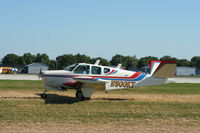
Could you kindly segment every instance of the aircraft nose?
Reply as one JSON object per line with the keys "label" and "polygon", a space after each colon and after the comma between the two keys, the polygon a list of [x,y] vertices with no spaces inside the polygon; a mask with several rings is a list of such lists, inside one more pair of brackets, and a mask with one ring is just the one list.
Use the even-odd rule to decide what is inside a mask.
{"label": "aircraft nose", "polygon": [[44,74],[41,70],[37,75],[37,76],[42,77]]}
{"label": "aircraft nose", "polygon": [[48,74],[46,71],[41,71],[37,74],[41,77],[42,77]]}
{"label": "aircraft nose", "polygon": [[43,72],[41,71],[38,73],[41,75],[43,75]]}

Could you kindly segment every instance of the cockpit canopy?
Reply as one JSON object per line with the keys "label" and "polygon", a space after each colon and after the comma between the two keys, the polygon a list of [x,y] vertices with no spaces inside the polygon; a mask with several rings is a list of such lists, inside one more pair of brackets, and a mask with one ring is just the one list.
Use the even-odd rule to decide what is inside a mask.
{"label": "cockpit canopy", "polygon": [[71,71],[76,74],[92,74],[97,75],[109,73],[111,70],[110,68],[102,66],[95,65],[82,63],[76,63],[78,64],[73,64],[65,68],[64,70]]}
{"label": "cockpit canopy", "polygon": [[73,69],[79,64],[77,63],[75,64],[71,64],[73,65],[68,66],[65,68],[63,69],[69,71],[73,71]]}

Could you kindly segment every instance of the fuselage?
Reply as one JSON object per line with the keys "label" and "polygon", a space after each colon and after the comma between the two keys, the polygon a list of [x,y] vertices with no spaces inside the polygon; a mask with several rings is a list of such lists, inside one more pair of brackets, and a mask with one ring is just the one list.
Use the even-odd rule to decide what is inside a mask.
{"label": "fuselage", "polygon": [[[130,88],[134,87],[134,84],[139,82],[149,77],[150,77],[150,75],[146,73],[139,72],[135,72],[112,67],[102,66],[93,64],[77,63],[79,64],[74,64],[70,66],[63,70],[45,71],[43,71],[41,77],[42,75],[43,81],[44,79],[45,88],[50,89],[58,89],[58,90],[67,88],[65,89],[75,88],[79,87],[82,83],[81,81],[76,79],[77,77],[79,78],[83,77],[80,79],[85,81],[83,82],[88,82],[103,81],[107,82],[105,89],[110,90],[115,89]],[[89,79],[88,81],[86,80]]]}

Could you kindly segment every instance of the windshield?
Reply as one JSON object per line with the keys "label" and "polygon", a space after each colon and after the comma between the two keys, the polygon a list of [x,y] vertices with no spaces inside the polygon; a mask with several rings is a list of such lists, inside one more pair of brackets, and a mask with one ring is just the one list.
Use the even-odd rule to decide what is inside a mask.
{"label": "windshield", "polygon": [[71,71],[79,64],[73,64],[69,66],[64,69],[65,70]]}
{"label": "windshield", "polygon": [[88,65],[79,65],[74,71],[74,73],[81,74],[89,74],[90,70],[90,66]]}

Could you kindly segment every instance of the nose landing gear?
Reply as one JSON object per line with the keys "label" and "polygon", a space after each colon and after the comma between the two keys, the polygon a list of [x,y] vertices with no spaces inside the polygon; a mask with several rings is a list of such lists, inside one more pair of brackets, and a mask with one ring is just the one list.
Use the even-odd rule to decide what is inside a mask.
{"label": "nose landing gear", "polygon": [[42,99],[47,99],[47,93],[42,93],[41,96]]}
{"label": "nose landing gear", "polygon": [[44,89],[44,91],[41,95],[42,100],[43,99],[47,99],[47,91],[45,87]]}

